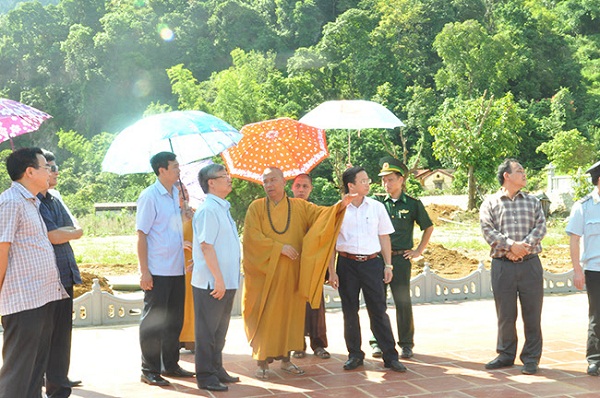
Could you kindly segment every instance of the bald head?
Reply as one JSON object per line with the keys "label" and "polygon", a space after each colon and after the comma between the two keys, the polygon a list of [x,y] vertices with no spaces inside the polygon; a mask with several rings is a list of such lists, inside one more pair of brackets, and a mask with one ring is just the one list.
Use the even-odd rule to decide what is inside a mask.
{"label": "bald head", "polygon": [[294,194],[294,197],[299,199],[308,200],[313,188],[312,182],[312,178],[307,174],[299,174],[294,180],[291,188]]}
{"label": "bald head", "polygon": [[263,173],[263,185],[265,192],[269,198],[271,200],[277,203],[283,199],[285,191],[285,179],[283,173],[279,168],[274,167],[270,167],[265,169]]}

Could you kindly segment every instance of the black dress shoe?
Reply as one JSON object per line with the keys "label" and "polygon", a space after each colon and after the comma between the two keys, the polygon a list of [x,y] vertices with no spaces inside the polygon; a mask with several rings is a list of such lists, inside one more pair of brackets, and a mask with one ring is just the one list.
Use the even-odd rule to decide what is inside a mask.
{"label": "black dress shoe", "polygon": [[214,383],[200,385],[200,388],[205,390],[214,391],[228,391],[228,386],[225,385],[219,382],[215,383],[213,382]]}
{"label": "black dress shoe", "polygon": [[402,347],[401,352],[401,358],[403,358],[407,359],[413,357],[413,351],[411,347]]}
{"label": "black dress shoe", "polygon": [[400,372],[406,372],[407,368],[398,360],[393,360],[388,362],[384,363],[384,368],[389,368],[393,371]]}
{"label": "black dress shoe", "polygon": [[76,387],[81,385],[82,383],[82,381],[80,380],[72,380],[68,379],[69,381],[70,387]]}
{"label": "black dress shoe", "polygon": [[188,371],[180,367],[174,370],[162,372],[162,376],[180,378],[190,378],[195,376],[195,373],[193,372]]}
{"label": "black dress shoe", "polygon": [[600,369],[598,363],[591,363],[590,365],[589,363],[587,370],[587,374],[593,376],[599,376],[600,374]]}
{"label": "black dress shoe", "polygon": [[363,365],[363,359],[358,358],[354,357],[352,357],[347,360],[343,366],[344,370],[353,370],[357,368],[358,367]]}
{"label": "black dress shoe", "polygon": [[489,370],[493,370],[513,366],[514,362],[500,360],[498,357],[493,360],[489,362],[485,365],[485,368]]}
{"label": "black dress shoe", "polygon": [[235,383],[240,382],[240,378],[239,377],[235,377],[230,375],[226,372],[223,372],[218,374],[218,380],[222,383]]}
{"label": "black dress shoe", "polygon": [[533,375],[537,373],[538,371],[538,367],[537,363],[533,362],[527,362],[529,363],[525,363],[522,369],[522,373],[528,375]]}
{"label": "black dress shoe", "polygon": [[141,377],[141,382],[151,385],[158,386],[169,386],[170,382],[161,377],[159,374],[149,373],[147,374],[142,374]]}

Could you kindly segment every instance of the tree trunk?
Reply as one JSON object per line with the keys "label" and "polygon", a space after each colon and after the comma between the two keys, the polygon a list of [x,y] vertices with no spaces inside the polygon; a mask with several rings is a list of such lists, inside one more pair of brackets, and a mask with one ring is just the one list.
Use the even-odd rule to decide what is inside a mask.
{"label": "tree trunk", "polygon": [[468,210],[472,210],[475,209],[476,205],[476,191],[474,171],[474,167],[473,165],[469,165],[468,170]]}

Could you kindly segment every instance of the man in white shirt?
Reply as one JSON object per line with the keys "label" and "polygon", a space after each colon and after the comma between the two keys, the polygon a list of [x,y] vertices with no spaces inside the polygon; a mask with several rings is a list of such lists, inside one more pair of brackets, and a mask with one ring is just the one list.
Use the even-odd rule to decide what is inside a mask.
{"label": "man in white shirt", "polygon": [[399,361],[389,317],[386,312],[386,293],[385,284],[392,280],[391,245],[389,234],[395,232],[384,205],[368,197],[371,181],[363,167],[351,167],[345,171],[342,177],[345,193],[356,195],[347,209],[336,244],[337,258],[337,267],[330,261],[329,277],[332,287],[339,290],[344,318],[344,335],[350,358],[344,364],[344,370],[352,370],[362,366],[365,354],[361,349],[361,332],[358,312],[360,303],[359,295],[362,288],[370,319],[372,331],[383,353],[384,366],[398,372],[406,372],[406,367]]}

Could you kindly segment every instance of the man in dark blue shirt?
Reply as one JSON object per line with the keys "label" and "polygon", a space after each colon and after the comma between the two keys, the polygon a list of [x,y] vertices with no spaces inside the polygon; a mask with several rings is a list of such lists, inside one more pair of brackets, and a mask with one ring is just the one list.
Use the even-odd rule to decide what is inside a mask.
{"label": "man in dark blue shirt", "polygon": [[[73,299],[73,285],[82,283],[81,278],[75,258],[74,253],[69,241],[80,238],[83,232],[80,227],[75,227],[69,214],[61,202],[46,189],[37,195],[41,202],[40,212],[48,230],[48,237],[53,246],[61,281],[70,297],[57,302],[56,311],[54,316],[55,324],[52,334],[48,363],[46,369],[46,393],[49,398],[65,398],[70,396],[72,384],[68,378],[68,374],[70,363]],[[50,168],[49,188],[53,188],[57,185],[58,167],[55,162],[55,156],[50,152],[44,151],[44,155]]]}

